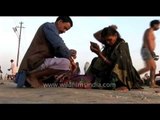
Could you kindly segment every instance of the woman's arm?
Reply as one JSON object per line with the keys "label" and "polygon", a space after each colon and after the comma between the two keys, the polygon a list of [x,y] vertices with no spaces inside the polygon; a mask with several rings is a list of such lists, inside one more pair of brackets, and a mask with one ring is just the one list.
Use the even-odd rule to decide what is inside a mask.
{"label": "woman's arm", "polygon": [[98,56],[100,58],[106,63],[110,65],[111,65],[111,63],[102,53],[100,49],[98,44],[95,44],[94,46],[91,44],[90,48],[92,52],[96,53]]}
{"label": "woman's arm", "polygon": [[[99,42],[103,43],[104,39],[101,37],[101,33],[103,29],[100,30],[93,34],[94,38],[98,40]],[[111,27],[115,29],[115,31],[118,27],[115,25],[111,25],[108,27]]]}
{"label": "woman's arm", "polygon": [[106,63],[110,65],[111,65],[111,61],[108,60],[102,53],[101,51],[98,55],[99,59],[100,58]]}
{"label": "woman's arm", "polygon": [[102,40],[103,40],[101,36],[101,34],[102,30],[101,30],[97,31],[97,32],[93,34],[94,38],[100,42],[103,43]]}

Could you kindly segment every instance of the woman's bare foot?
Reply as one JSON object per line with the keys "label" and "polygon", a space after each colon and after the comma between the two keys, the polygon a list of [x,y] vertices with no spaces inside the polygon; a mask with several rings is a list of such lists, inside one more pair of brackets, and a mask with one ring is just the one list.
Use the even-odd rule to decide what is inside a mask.
{"label": "woman's bare foot", "polygon": [[117,90],[123,92],[128,92],[129,90],[127,87],[123,86],[121,87],[119,87],[114,90]]}

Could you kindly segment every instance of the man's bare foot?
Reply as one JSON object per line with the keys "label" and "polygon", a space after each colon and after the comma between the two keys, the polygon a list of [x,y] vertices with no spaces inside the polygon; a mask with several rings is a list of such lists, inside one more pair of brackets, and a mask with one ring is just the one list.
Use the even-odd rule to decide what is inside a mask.
{"label": "man's bare foot", "polygon": [[123,86],[121,87],[119,87],[114,90],[117,90],[123,92],[128,92],[129,90],[127,87]]}
{"label": "man's bare foot", "polygon": [[40,85],[40,87],[43,87],[43,83],[42,80],[38,80],[38,81]]}
{"label": "man's bare foot", "polygon": [[38,88],[43,87],[43,84],[41,83],[36,79],[34,79],[30,77],[29,78],[28,76],[27,81],[33,88]]}

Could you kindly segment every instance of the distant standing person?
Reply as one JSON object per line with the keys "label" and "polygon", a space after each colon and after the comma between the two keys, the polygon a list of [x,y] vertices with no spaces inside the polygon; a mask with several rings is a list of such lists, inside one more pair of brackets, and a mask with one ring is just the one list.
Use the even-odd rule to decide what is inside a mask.
{"label": "distant standing person", "polygon": [[3,79],[2,74],[3,73],[1,69],[1,65],[0,67],[0,80],[2,80]]}
{"label": "distant standing person", "polygon": [[85,74],[88,69],[90,65],[89,61],[88,63],[87,61],[84,66],[84,72]]}
{"label": "distant standing person", "polygon": [[141,54],[143,59],[145,63],[145,67],[139,70],[138,73],[141,74],[146,73],[144,72],[150,71],[150,87],[155,88],[159,86],[156,85],[155,78],[156,64],[155,60],[158,60],[157,56],[154,51],[156,46],[155,37],[154,31],[157,31],[158,30],[160,25],[160,21],[158,20],[152,20],[150,23],[150,28],[146,29],[144,33],[143,40],[143,42],[141,50]]}
{"label": "distant standing person", "polygon": [[13,59],[11,59],[10,61],[11,63],[11,67],[7,70],[10,71],[11,71],[11,75],[14,76],[15,76],[17,72],[17,68],[15,64]]}

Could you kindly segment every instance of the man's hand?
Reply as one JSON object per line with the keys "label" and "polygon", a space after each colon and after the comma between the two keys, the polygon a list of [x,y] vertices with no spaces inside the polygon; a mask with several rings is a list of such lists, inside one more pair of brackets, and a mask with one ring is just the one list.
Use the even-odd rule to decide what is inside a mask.
{"label": "man's hand", "polygon": [[75,72],[77,68],[77,64],[75,63],[73,58],[68,59],[70,60],[70,64],[71,66],[70,67],[73,74]]}
{"label": "man's hand", "polygon": [[153,58],[155,61],[159,60],[159,55],[156,55],[155,52],[153,52],[151,53]]}
{"label": "man's hand", "polygon": [[73,56],[73,59],[76,59],[77,55],[77,51],[73,49],[70,49],[71,55],[72,58]]}
{"label": "man's hand", "polygon": [[56,80],[60,82],[60,83],[65,81],[66,80],[70,80],[70,79],[72,76],[72,72],[70,71],[63,73],[60,75],[55,75]]}

